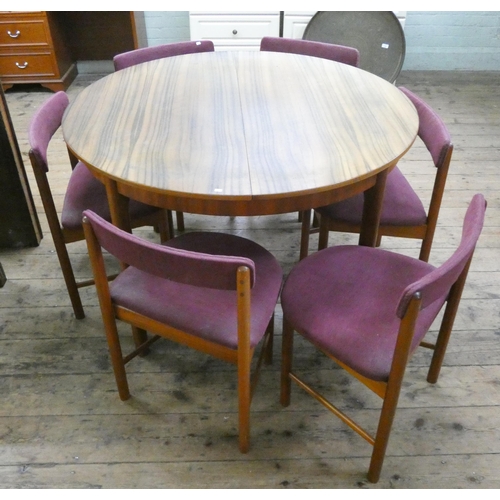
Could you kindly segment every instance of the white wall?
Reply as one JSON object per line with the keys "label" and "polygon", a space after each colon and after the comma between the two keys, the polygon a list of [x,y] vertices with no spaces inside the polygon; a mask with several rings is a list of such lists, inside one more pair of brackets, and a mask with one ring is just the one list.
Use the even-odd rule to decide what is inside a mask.
{"label": "white wall", "polygon": [[145,20],[148,42],[148,46],[153,46],[168,43],[190,40],[189,17],[188,11],[146,11],[144,16]]}
{"label": "white wall", "polygon": [[422,12],[408,11],[405,25],[406,55],[403,70],[495,70],[500,71],[500,12],[495,11],[477,12],[461,12],[457,11],[443,12]]}
{"label": "white wall", "polygon": [[[500,11],[464,12],[456,11],[440,12],[408,11],[405,24],[406,54],[403,70],[500,70]],[[155,45],[190,39],[189,26],[189,13],[185,11],[146,11],[145,17],[148,45]]]}

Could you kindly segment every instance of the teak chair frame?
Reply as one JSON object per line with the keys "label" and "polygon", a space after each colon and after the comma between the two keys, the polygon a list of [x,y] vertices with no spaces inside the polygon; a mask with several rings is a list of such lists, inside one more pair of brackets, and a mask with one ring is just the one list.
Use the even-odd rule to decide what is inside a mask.
{"label": "teak chair frame", "polygon": [[[334,414],[374,447],[367,476],[370,482],[375,483],[379,480],[396,411],[402,384],[407,365],[411,357],[411,347],[422,302],[421,291],[416,291],[408,302],[401,318],[392,364],[387,381],[373,380],[359,373],[317,345],[315,347],[335,362],[383,400],[377,430],[374,436],[358,424],[344,412],[335,406],[301,378],[292,369],[294,329],[284,316],[283,323],[282,366],[280,403],[285,407],[289,406],[291,397],[291,382],[294,382]],[[459,275],[451,287],[446,299],[443,316],[435,343],[421,341],[419,346],[432,350],[433,354],[427,376],[427,382],[433,384],[437,382],[441,369],[474,252],[474,248]]]}
{"label": "teak chair frame", "polygon": [[[100,306],[111,359],[120,399],[124,401],[131,397],[125,369],[125,365],[135,357],[147,354],[149,346],[161,338],[165,338],[237,366],[239,430],[239,448],[242,453],[247,453],[250,446],[250,407],[258,380],[262,363],[271,364],[273,352],[274,313],[267,328],[253,374],[251,365],[255,350],[250,344],[251,298],[252,277],[250,269],[246,266],[240,266],[235,277],[235,294],[237,298],[237,317],[238,349],[233,349],[188,333],[113,303],[106,274],[106,270],[101,246],[88,219],[84,216],[83,225],[95,279]],[[126,355],[123,354],[116,323],[117,319],[132,326],[135,349]],[[154,334],[150,339],[147,332]]]}
{"label": "teak chair frame", "polygon": [[[30,147],[29,156],[32,167],[54,244],[74,313],[77,319],[83,319],[85,315],[79,291],[80,288],[94,285],[94,279],[82,280],[76,280],[66,244],[85,240],[83,227],[76,229],[63,227],[59,219],[58,212],[54,200],[48,176],[49,168],[36,152]],[[147,226],[154,226],[160,233],[161,241],[166,241],[171,237],[165,211],[158,208],[158,212],[146,216],[131,218],[131,228]],[[79,162],[68,148],[68,153],[71,167],[73,171]]]}
{"label": "teak chair frame", "polygon": [[[434,164],[436,171],[431,198],[427,210],[427,216],[425,224],[407,226],[399,225],[380,224],[378,230],[377,246],[380,246],[382,236],[398,237],[422,240],[419,256],[419,260],[428,262],[430,254],[446,182],[453,151],[453,145],[450,140],[442,149],[439,157]],[[356,224],[327,217],[315,211],[314,214],[318,221],[319,228],[310,229],[310,212],[306,213],[302,222],[301,235],[301,259],[307,256],[307,251],[310,234],[319,232],[318,245],[318,251],[328,247],[329,232],[360,233],[361,227],[361,222]],[[399,88],[412,100],[411,94],[405,87]]]}

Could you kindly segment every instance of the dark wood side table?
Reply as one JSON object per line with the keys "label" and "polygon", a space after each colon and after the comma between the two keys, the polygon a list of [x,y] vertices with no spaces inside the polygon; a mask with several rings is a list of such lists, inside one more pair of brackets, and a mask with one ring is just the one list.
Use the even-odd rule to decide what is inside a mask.
{"label": "dark wood side table", "polygon": [[42,233],[27,178],[16,137],[3,91],[0,84],[0,247],[7,248],[17,248],[38,246],[42,237]]}

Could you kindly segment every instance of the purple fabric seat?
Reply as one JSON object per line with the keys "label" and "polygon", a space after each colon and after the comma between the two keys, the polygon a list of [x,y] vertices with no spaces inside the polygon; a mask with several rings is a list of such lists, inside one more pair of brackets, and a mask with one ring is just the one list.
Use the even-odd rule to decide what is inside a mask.
{"label": "purple fabric seat", "polygon": [[[387,175],[386,185],[380,223],[381,225],[402,226],[418,226],[425,225],[427,220],[427,214],[422,202],[398,167],[396,167]],[[320,216],[345,222],[356,225],[360,223],[363,210],[364,200],[363,193],[334,204],[316,209]]]}
{"label": "purple fabric seat", "polygon": [[[289,275],[282,294],[282,307],[288,322],[292,324],[295,330],[323,350],[370,379],[387,381],[389,375],[400,322],[396,314],[396,305],[402,293],[407,286],[430,273],[435,268],[429,264],[409,257],[382,250],[359,246],[335,246],[312,254],[297,265]],[[441,297],[432,306],[423,311],[419,318],[412,348],[417,347],[447,297]]]}
{"label": "purple fabric seat", "polygon": [[[379,236],[395,236],[422,239],[419,259],[428,261],[453,149],[449,132],[443,122],[427,103],[402,86],[400,90],[410,99],[417,109],[420,122],[418,134],[430,153],[436,172],[431,200],[426,211],[419,197],[397,166],[388,174],[380,222]],[[319,250],[327,247],[328,231],[353,232],[360,232],[364,200],[362,193],[340,202],[315,209],[320,217],[320,233]]]}
{"label": "purple fabric seat", "polygon": [[[35,113],[30,123],[28,138],[30,146],[29,155],[60,263],[63,274],[75,315],[79,320],[85,316],[78,289],[79,287],[93,284],[93,279],[77,283],[74,274],[67,250],[66,244],[84,239],[82,220],[83,210],[90,208],[107,220],[110,220],[110,213],[104,185],[93,176],[86,166],[70,154],[71,165],[73,169],[66,190],[60,219],[52,194],[48,176],[49,166],[47,153],[50,141],[61,125],[63,114],[69,103],[67,94],[61,91],[51,96]],[[130,204],[130,215],[132,228],[147,225],[162,227],[162,240],[166,240],[168,236],[166,217],[161,209],[133,201]]]}
{"label": "purple fabric seat", "polygon": [[[117,228],[87,209],[84,213],[84,226],[112,362],[120,398],[124,400],[130,397],[125,368],[125,364],[146,349],[157,338],[164,337],[237,365],[239,410],[239,447],[242,452],[247,452],[249,447],[249,415],[252,392],[251,363],[256,346],[262,341],[261,355],[256,368],[257,373],[263,359],[270,362],[272,355],[274,312],[282,284],[282,269],[273,255],[255,242],[229,234],[200,232],[185,234],[160,245],[148,242]],[[133,326],[136,350],[123,357],[115,319],[123,320]],[[102,247],[127,266],[112,283],[108,283],[102,253]],[[156,336],[148,339],[148,331]]]}
{"label": "purple fabric seat", "polygon": [[261,41],[260,50],[265,51],[289,53],[305,55],[326,59],[354,66],[358,66],[359,60],[359,52],[356,48],[333,44],[306,40],[294,39],[278,37],[264,37]]}
{"label": "purple fabric seat", "polygon": [[208,40],[190,41],[173,43],[137,49],[114,56],[113,60],[114,66],[116,71],[141,63],[164,58],[169,57],[194,53],[203,52],[209,52],[214,51],[214,46],[212,41]]}
{"label": "purple fabric seat", "polygon": [[[455,252],[438,268],[426,262],[382,249],[358,246],[336,246],[319,251],[300,261],[291,271],[282,289],[281,300],[284,315],[283,338],[282,404],[286,406],[290,403],[290,381],[294,380],[375,446],[368,478],[374,483],[378,480],[407,362],[419,345],[433,349],[434,353],[427,380],[433,384],[437,381],[474,250],[483,226],[486,204],[484,197],[479,194],[474,196],[465,216],[461,241]],[[384,399],[383,407],[376,437],[372,437],[292,371],[292,340],[294,330],[353,374],[362,382]],[[424,338],[443,307],[446,303],[438,336],[435,343],[424,342]]]}
{"label": "purple fabric seat", "polygon": [[[95,178],[87,167],[82,162],[78,162],[70,177],[64,199],[63,207],[61,215],[61,223],[64,228],[73,230],[82,229],[82,214],[85,209],[89,209],[97,213],[106,220],[110,222],[111,218],[105,187],[99,180]],[[129,205],[130,216],[134,219],[151,216],[158,212],[158,208],[144,204],[135,200],[130,200]]]}
{"label": "purple fabric seat", "polygon": [[[133,267],[129,267],[110,283],[111,297],[114,303],[161,322],[232,349],[238,348],[237,315],[234,290],[215,289],[178,282],[148,273]],[[252,292],[252,311],[250,337],[250,344],[253,349],[262,339],[272,315],[279,291],[282,277],[282,271],[276,259],[262,247],[250,240],[236,236],[217,233],[197,232],[179,236],[165,243],[167,247],[213,255],[229,255],[251,259],[254,264],[257,276]],[[200,274],[206,272],[205,279],[208,287],[212,278],[208,274],[208,270],[201,269]]]}

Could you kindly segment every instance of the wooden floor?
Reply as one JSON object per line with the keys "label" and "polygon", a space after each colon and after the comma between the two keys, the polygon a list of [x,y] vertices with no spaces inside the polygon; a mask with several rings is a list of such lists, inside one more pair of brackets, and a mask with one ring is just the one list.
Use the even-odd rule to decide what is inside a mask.
{"label": "wooden floor", "polygon": [[[0,259],[8,279],[0,295],[0,488],[500,488],[500,90],[498,73],[403,73],[397,82],[419,94],[439,112],[451,131],[455,149],[430,262],[438,264],[448,257],[459,240],[464,212],[474,193],[483,192],[488,201],[487,215],[439,382],[432,387],[424,380],[430,352],[419,350],[409,365],[380,483],[374,486],[365,480],[372,447],[296,386],[292,391],[292,404],[285,410],[278,404],[282,310],[277,305],[277,339],[273,366],[264,368],[252,407],[252,448],[246,456],[237,452],[236,380],[234,367],[166,342],[156,344],[150,356],[134,360],[129,366],[132,399],[123,403],[118,398],[93,287],[82,291],[87,318],[79,321],[74,319],[28,159],[27,128],[31,115],[51,93],[38,87],[11,89],[6,95],[44,232],[42,243],[36,248],[0,251]],[[295,214],[253,218],[203,217],[186,214],[186,230],[215,230],[231,232],[258,241],[275,254],[287,273],[298,257],[300,227]],[[379,400],[308,346],[297,341],[296,369],[325,390],[331,399],[373,430],[378,416]],[[421,145],[417,144],[400,166],[426,202],[434,172]],[[69,169],[60,134],[50,150],[58,203],[62,200]],[[91,275],[84,244],[74,244],[71,253],[79,277]],[[417,257],[416,241],[386,238],[381,246]],[[70,99],[95,77],[79,76],[68,91]],[[330,235],[330,245],[355,241],[350,235]],[[138,233],[156,242],[158,235],[146,229]],[[130,337],[128,328],[122,329],[125,342]],[[318,239],[311,237],[311,251]]]}

